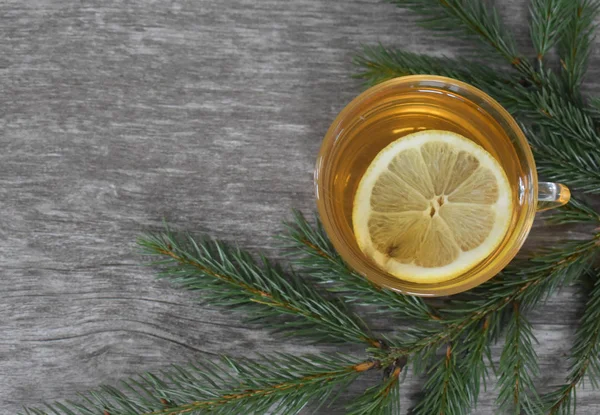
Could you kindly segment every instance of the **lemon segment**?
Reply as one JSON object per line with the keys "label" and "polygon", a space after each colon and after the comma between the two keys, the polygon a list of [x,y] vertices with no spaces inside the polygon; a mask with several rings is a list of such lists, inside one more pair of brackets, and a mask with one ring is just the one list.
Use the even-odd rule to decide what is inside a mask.
{"label": "lemon segment", "polygon": [[446,131],[428,130],[404,136],[384,148],[374,159],[360,181],[354,198],[353,215],[353,226],[358,245],[362,251],[384,270],[398,278],[417,283],[437,283],[457,277],[473,267],[490,255],[502,241],[511,221],[512,195],[506,174],[495,158],[480,146],[458,134]]}

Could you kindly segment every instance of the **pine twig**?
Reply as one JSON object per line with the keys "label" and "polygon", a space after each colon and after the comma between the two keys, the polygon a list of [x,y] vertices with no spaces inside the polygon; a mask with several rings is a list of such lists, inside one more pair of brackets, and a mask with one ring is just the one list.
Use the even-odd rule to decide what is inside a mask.
{"label": "pine twig", "polygon": [[[300,212],[294,211],[294,222],[288,225],[288,232],[284,239],[289,242],[293,253],[292,261],[298,269],[312,277],[318,283],[331,292],[341,295],[346,302],[358,305],[376,306],[376,312],[389,312],[415,320],[424,321],[430,321],[438,319],[434,310],[430,307],[419,297],[405,295],[377,286],[349,268],[334,249],[325,232],[320,221],[316,218],[316,226],[311,226]],[[296,255],[297,251],[301,255]]]}
{"label": "pine twig", "polygon": [[[354,65],[360,70],[353,77],[363,80],[368,87],[397,77],[422,74],[443,76],[457,79],[475,86],[491,95],[508,110],[513,114],[524,107],[522,96],[525,92],[523,86],[511,78],[500,75],[495,71],[483,64],[470,62],[463,59],[452,59],[444,57],[431,57],[380,45],[376,46],[363,46],[362,52],[353,59]],[[527,107],[526,111],[535,111],[535,107]]]}
{"label": "pine twig", "polygon": [[417,353],[428,355],[443,345],[457,341],[472,327],[483,323],[486,318],[498,319],[505,308],[515,302],[521,303],[521,308],[532,308],[559,288],[575,281],[590,267],[590,263],[600,252],[600,234],[596,234],[591,240],[573,242],[527,260],[514,263],[503,273],[472,291],[471,295],[467,300],[454,302],[447,308],[440,310],[443,325],[442,329],[420,329],[405,333],[405,340],[396,340],[397,346],[392,347],[387,351],[380,351],[396,357]]}
{"label": "pine twig", "polygon": [[347,407],[347,415],[400,415],[400,384],[402,380],[403,370],[406,364],[406,359],[400,359],[395,362],[385,371],[389,372],[379,384],[369,388],[360,396],[352,401]]}
{"label": "pine twig", "polygon": [[[361,54],[354,57],[354,63],[360,70],[354,77],[364,80],[369,86],[397,77],[416,74],[440,75],[460,80],[473,85],[488,93],[513,114],[523,121],[536,123],[548,131],[552,142],[540,141],[553,153],[563,151],[562,159],[567,159],[570,164],[576,166],[576,173],[582,182],[590,174],[579,173],[578,157],[598,148],[600,137],[596,131],[593,114],[564,98],[562,88],[558,79],[550,74],[546,74],[543,87],[524,87],[523,81],[501,75],[482,64],[476,64],[459,59],[439,58],[429,57],[379,45],[375,47],[365,46]],[[594,151],[588,164],[595,164],[598,158]],[[593,170],[597,176],[599,169],[594,165]]]}
{"label": "pine twig", "polygon": [[[529,260],[524,264],[515,264],[500,276],[481,286],[466,300],[452,302],[448,308],[441,310],[443,328],[436,330],[421,328],[415,329],[404,343],[397,341],[387,353],[392,357],[411,355],[416,372],[427,366],[438,349],[445,344],[454,344],[453,354],[462,357],[459,364],[453,363],[449,370],[438,362],[424,391],[424,395],[417,407],[424,414],[429,410],[441,411],[446,405],[443,400],[437,400],[436,394],[440,394],[441,373],[454,376],[452,396],[458,398],[463,411],[477,403],[480,380],[486,381],[487,371],[483,358],[489,355],[489,345],[498,337],[502,321],[506,321],[507,313],[513,313],[508,335],[510,347],[519,346],[519,350],[511,349],[504,352],[501,364],[504,369],[501,384],[505,386],[501,391],[500,402],[505,403],[510,385],[522,384],[523,389],[532,390],[531,374],[535,374],[535,354],[531,355],[531,329],[520,313],[520,309],[509,306],[520,303],[530,308],[546,298],[558,288],[575,280],[586,270],[592,258],[599,252],[600,234],[589,241],[573,243]],[[517,406],[532,411],[539,406],[535,395],[528,395],[517,389]],[[519,370],[509,372],[508,367],[514,367],[515,362],[521,364]],[[447,412],[460,414],[464,412]]]}
{"label": "pine twig", "polygon": [[[481,388],[487,390],[487,379],[489,375],[489,366],[492,366],[491,348],[491,344],[497,340],[500,333],[501,323],[504,317],[502,312],[492,315],[488,315],[480,324],[471,326],[471,328],[465,332],[459,342],[455,343],[457,346],[457,354],[460,358],[459,364],[459,369],[464,375],[466,389],[471,397],[471,405],[476,406]],[[489,364],[486,364],[486,359]]]}
{"label": "pine twig", "polygon": [[600,8],[600,3],[596,0],[572,0],[572,6],[569,14],[565,20],[566,24],[559,43],[559,52],[562,69],[562,77],[572,97],[579,99],[579,90],[587,65],[592,44],[594,39],[595,19],[598,15]]}
{"label": "pine twig", "polygon": [[[234,308],[247,308],[251,310],[253,321],[267,319],[270,327],[288,333],[322,339],[350,342],[364,342],[375,347],[380,347],[380,341],[372,336],[360,318],[348,310],[342,302],[334,298],[325,298],[305,281],[292,273],[284,274],[280,267],[269,262],[263,257],[260,265],[246,252],[239,249],[232,249],[223,243],[206,239],[196,240],[190,236],[180,238],[167,230],[140,238],[138,242],[146,254],[161,258],[156,264],[163,267],[160,275],[189,290],[197,291],[203,293],[203,300],[209,304]],[[284,314],[296,318],[292,320],[279,318]]]}
{"label": "pine twig", "polygon": [[[453,382],[446,386],[448,396],[458,395],[463,399],[460,405],[463,412],[468,412],[470,407],[476,407],[481,387],[486,389],[489,372],[486,358],[491,363],[491,353],[490,346],[492,342],[496,340],[499,333],[499,325],[501,313],[485,317],[481,323],[471,325],[463,331],[462,336],[452,343],[452,352],[456,360],[453,367],[455,381],[460,381],[460,383]],[[438,358],[433,353],[437,351],[436,346],[417,353],[411,357],[415,373],[421,373],[427,368],[430,361]],[[417,406],[423,411],[432,409],[427,402],[436,400],[436,394],[440,393],[438,382],[436,387],[425,387],[421,394],[420,402]],[[442,362],[438,361],[432,367],[440,371]],[[428,374],[435,377],[440,374],[429,369]],[[439,401],[438,409],[443,409],[443,402]],[[435,380],[429,380],[435,384]],[[448,358],[446,354],[446,365]]]}
{"label": "pine twig", "polygon": [[525,126],[521,126],[532,147],[539,174],[543,177],[563,183],[582,192],[593,194],[600,194],[600,153],[583,149],[574,142],[570,142],[559,134],[551,132],[552,128],[548,126],[535,132]]}
{"label": "pine twig", "polygon": [[522,261],[518,260],[513,262],[500,276],[493,279],[476,290],[481,297],[485,296],[485,290],[492,291],[488,299],[483,301],[495,302],[504,299],[505,303],[519,302],[521,310],[532,309],[562,287],[575,283],[583,275],[587,272],[593,262],[600,252],[600,234],[595,234],[590,240],[567,242],[561,246],[549,250],[545,253],[536,255],[529,259]]}
{"label": "pine twig", "polygon": [[521,313],[518,302],[514,302],[512,317],[509,321],[506,336],[506,341],[500,358],[499,373],[499,395],[497,401],[501,409],[512,409],[516,415],[523,411],[527,414],[535,415],[540,413],[542,406],[540,398],[535,389],[533,378],[539,376],[539,368],[537,362],[537,355],[534,348],[535,339],[530,324]]}
{"label": "pine twig", "polygon": [[553,46],[557,43],[564,28],[569,22],[570,13],[572,10],[572,0],[532,0],[530,5],[531,23],[530,31],[532,40],[537,53],[537,58],[540,70],[543,74],[543,60],[545,56]]}
{"label": "pine twig", "polygon": [[25,410],[26,415],[72,415],[76,413],[84,415],[179,415],[210,412],[217,415],[260,414],[269,412],[275,414],[295,414],[310,402],[333,402],[336,396],[364,372],[379,368],[383,362],[371,360],[360,361],[343,355],[312,355],[297,357],[286,354],[279,354],[275,357],[264,358],[264,364],[244,359],[239,360],[223,357],[219,363],[205,362],[185,367],[175,366],[170,370],[154,374],[145,374],[121,383],[122,392],[112,387],[104,387],[99,390],[80,395],[80,403],[70,402],[46,404],[46,410],[30,408]]}
{"label": "pine twig", "polygon": [[491,78],[494,83],[505,84],[510,84],[511,80],[500,75],[492,69],[485,65],[472,63],[464,59],[457,58],[453,59],[445,57],[432,57],[389,47],[379,44],[375,46],[363,46],[362,54],[355,57],[353,61],[354,65],[363,70],[352,76],[356,78],[365,80],[366,86],[372,86],[381,82],[401,76],[425,74],[445,76],[461,80],[468,83],[485,82]]}
{"label": "pine twig", "polygon": [[600,142],[600,137],[596,130],[592,114],[587,110],[565,98],[557,79],[552,76],[548,76],[548,85],[542,89],[521,96],[522,109],[527,117],[527,121],[535,122],[541,127],[547,127],[552,134],[563,140],[562,146],[567,146],[575,144],[581,147],[573,147],[575,151],[596,151]]}
{"label": "pine twig", "polygon": [[517,52],[515,41],[503,28],[495,8],[490,8],[484,1],[456,0],[386,0],[400,7],[409,9],[420,16],[419,23],[425,28],[446,33],[474,35],[493,50],[497,52],[515,68],[524,75],[535,82],[538,77],[532,65]]}
{"label": "pine twig", "polygon": [[465,386],[466,382],[462,374],[458,368],[457,358],[452,345],[447,345],[445,358],[439,360],[429,371],[429,377],[424,386],[425,394],[426,398],[420,400],[413,410],[414,415],[449,414],[453,415],[468,414],[472,401],[469,391]]}
{"label": "pine twig", "polygon": [[581,201],[572,197],[568,203],[560,208],[553,210],[551,215],[547,220],[548,223],[559,225],[581,223],[600,224],[600,212],[597,212],[593,209]]}
{"label": "pine twig", "polygon": [[575,336],[575,341],[571,353],[571,365],[566,383],[545,397],[548,403],[548,411],[549,415],[569,415],[575,412],[575,391],[577,386],[583,383],[586,376],[593,388],[599,388],[600,372],[600,272],[597,272],[595,284],[590,294]]}

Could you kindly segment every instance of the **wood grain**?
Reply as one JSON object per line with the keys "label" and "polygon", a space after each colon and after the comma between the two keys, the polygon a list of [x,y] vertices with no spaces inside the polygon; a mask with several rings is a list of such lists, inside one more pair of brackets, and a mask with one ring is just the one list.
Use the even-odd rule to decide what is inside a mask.
{"label": "wood grain", "polygon": [[[0,5],[0,287],[0,414],[13,414],[23,405],[74,397],[75,393],[143,371],[218,353],[240,355],[281,350],[298,353],[328,349],[283,340],[243,326],[236,315],[194,304],[193,296],[154,279],[154,270],[143,267],[133,240],[143,229],[159,227],[163,217],[177,227],[200,231],[279,257],[274,238],[294,207],[310,213],[314,208],[312,168],[322,137],[335,114],[361,89],[350,77],[352,56],[362,43],[394,44],[418,52],[453,55],[473,50],[471,44],[434,36],[416,27],[410,14],[378,0],[297,0],[293,2],[273,0],[176,0],[147,1],[85,0],[1,0]],[[533,315],[543,372],[540,386],[545,389],[562,380],[581,299],[567,289]],[[524,51],[529,51],[526,3],[520,0],[500,1],[500,9]],[[587,389],[578,394],[579,414],[599,414],[599,396]],[[403,392],[404,408],[408,409],[423,380],[409,379]],[[564,233],[550,238],[538,225],[529,244],[537,246],[566,237]],[[492,414],[495,392],[489,389],[474,414]],[[599,91],[595,68],[589,82],[590,91]],[[364,388],[372,378],[354,386],[350,394]]]}

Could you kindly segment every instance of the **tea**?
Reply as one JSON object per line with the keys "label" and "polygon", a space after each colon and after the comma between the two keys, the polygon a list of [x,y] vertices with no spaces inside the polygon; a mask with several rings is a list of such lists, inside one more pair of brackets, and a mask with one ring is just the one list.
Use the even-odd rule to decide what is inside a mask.
{"label": "tea", "polygon": [[[417,90],[398,91],[397,95],[389,97],[389,105],[382,104],[375,109],[363,113],[346,132],[344,139],[334,158],[329,162],[334,163],[336,173],[331,195],[334,202],[334,214],[348,222],[350,229],[356,233],[356,226],[352,222],[352,213],[358,186],[365,172],[379,153],[391,143],[419,131],[439,130],[457,133],[480,146],[498,161],[508,180],[507,189],[513,200],[518,200],[521,177],[523,173],[515,149],[502,126],[486,112],[482,111],[477,104],[444,90],[433,87],[428,87]],[[424,279],[423,282],[438,282],[456,275],[443,276],[443,272]],[[401,278],[401,276],[382,266],[382,259],[376,261],[380,268]],[[506,209],[516,209],[517,203],[508,204]],[[513,212],[506,212],[509,221],[514,217]],[[418,282],[419,278],[408,278],[409,281]],[[370,259],[375,260],[371,251]]]}
{"label": "tea", "polygon": [[[465,83],[448,78],[430,75],[413,75],[389,80],[369,89],[349,103],[336,118],[325,136],[317,161],[315,172],[315,186],[318,208],[323,227],[340,257],[354,270],[373,283],[409,294],[428,296],[448,295],[467,290],[491,278],[503,269],[515,256],[524,242],[531,228],[536,210],[561,206],[569,200],[569,191],[565,186],[555,183],[538,183],[534,158],[526,138],[516,122],[505,109],[483,92]],[[428,130],[438,130],[459,134],[468,146],[482,149],[496,169],[503,172],[506,193],[512,202],[506,206],[506,230],[503,238],[487,256],[469,269],[459,270],[451,279],[418,281],[399,278],[380,265],[361,250],[353,226],[353,208],[355,196],[360,194],[360,183],[369,167],[381,151],[397,139],[399,143],[410,141],[409,134],[421,131],[429,134]],[[429,198],[434,216],[446,208],[447,199]],[[393,244],[386,247],[389,253],[396,254],[407,246]],[[482,221],[464,222],[466,233],[476,225]],[[430,266],[424,253],[417,262]],[[372,203],[372,196],[358,199]],[[397,259],[409,261],[403,252]],[[395,201],[397,207],[407,202],[401,201]],[[428,210],[422,209],[421,214],[426,215]],[[474,193],[475,200],[481,195]]]}

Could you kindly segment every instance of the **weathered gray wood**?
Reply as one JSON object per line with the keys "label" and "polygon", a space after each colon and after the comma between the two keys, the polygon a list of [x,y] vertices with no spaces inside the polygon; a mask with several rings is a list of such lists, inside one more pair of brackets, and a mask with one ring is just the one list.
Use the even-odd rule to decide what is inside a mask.
{"label": "weathered gray wood", "polygon": [[[133,239],[145,228],[159,226],[164,217],[175,226],[195,231],[204,231],[253,249],[263,248],[277,257],[274,237],[294,206],[308,213],[314,208],[312,168],[323,134],[338,111],[360,90],[351,78],[351,57],[361,43],[393,43],[415,51],[450,55],[467,51],[470,45],[447,38],[436,38],[416,27],[410,15],[378,0],[320,0],[134,1],[4,0],[0,2],[0,288],[0,413],[13,414],[22,405],[68,397],[102,383],[115,383],[119,378],[208,354],[223,353],[239,355],[280,350],[299,353],[318,350],[243,327],[236,315],[194,305],[193,296],[153,279],[154,270],[142,267]],[[553,299],[534,315],[545,388],[562,380],[580,299],[569,291]],[[501,11],[525,50],[530,50],[526,26],[527,4],[520,0],[500,1]],[[585,389],[579,395],[579,414],[600,413],[599,396]],[[409,380],[403,394],[406,409],[420,387],[420,379]],[[491,414],[495,395],[492,390],[482,398],[477,414]],[[532,244],[548,243],[539,228],[533,236]],[[593,75],[591,89],[597,91],[600,84]]]}

